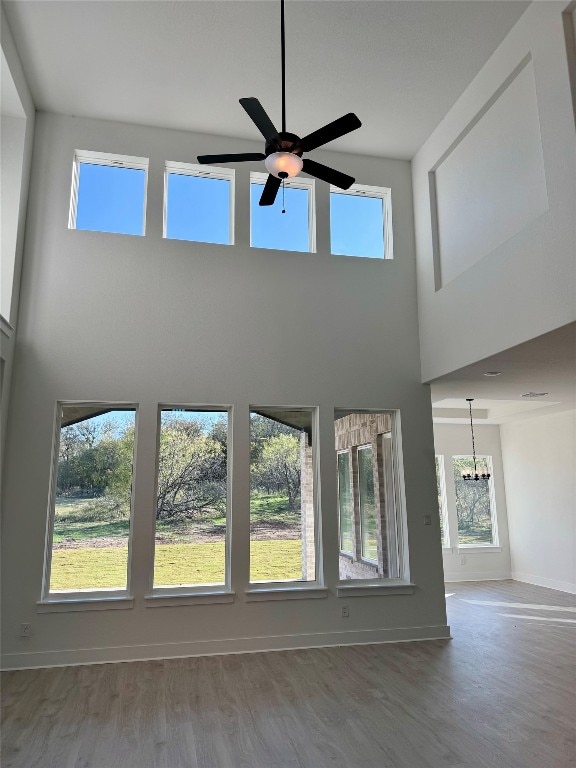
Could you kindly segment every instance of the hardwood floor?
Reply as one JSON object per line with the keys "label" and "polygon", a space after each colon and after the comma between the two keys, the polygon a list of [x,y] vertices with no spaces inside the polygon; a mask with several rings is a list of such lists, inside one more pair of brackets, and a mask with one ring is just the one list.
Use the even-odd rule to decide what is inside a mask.
{"label": "hardwood floor", "polygon": [[575,719],[576,602],[572,595],[509,581],[447,585],[449,617],[454,640],[113,664],[4,673],[3,768],[338,768],[566,768],[576,766]]}

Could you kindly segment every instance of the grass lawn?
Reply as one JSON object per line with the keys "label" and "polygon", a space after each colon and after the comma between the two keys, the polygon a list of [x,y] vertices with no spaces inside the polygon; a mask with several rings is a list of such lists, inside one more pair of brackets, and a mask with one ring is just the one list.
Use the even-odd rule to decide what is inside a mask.
{"label": "grass lawn", "polygon": [[[57,549],[52,553],[51,591],[116,588],[124,588],[126,584],[127,564],[127,549],[118,547],[108,548]],[[160,544],[156,546],[155,565],[155,584],[167,586],[189,584],[224,583],[224,543],[203,543],[199,544]],[[251,543],[251,581],[267,581],[297,579],[302,577],[301,552],[301,540],[284,540],[255,541]]]}

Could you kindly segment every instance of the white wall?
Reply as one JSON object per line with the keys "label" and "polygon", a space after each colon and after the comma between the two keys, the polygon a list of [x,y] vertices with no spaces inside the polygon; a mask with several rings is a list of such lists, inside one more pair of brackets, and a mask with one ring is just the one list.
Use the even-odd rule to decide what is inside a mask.
{"label": "white wall", "polygon": [[576,320],[576,137],[562,14],[566,2],[533,2],[414,158],[413,173],[418,272],[419,314],[423,378],[426,382]]}
{"label": "white wall", "polygon": [[517,580],[576,594],[576,410],[503,424],[501,428],[503,459],[506,482],[512,567],[512,577]]}
{"label": "white wall", "polygon": [[1,189],[2,203],[1,223],[2,231],[1,254],[2,258],[1,279],[1,306],[6,315],[0,318],[0,354],[2,369],[0,419],[0,447],[2,468],[4,463],[4,448],[6,439],[15,345],[14,330],[17,323],[20,281],[24,241],[26,215],[34,135],[35,109],[12,36],[2,6],[0,30],[3,68],[2,75],[1,173],[2,179]]}
{"label": "white wall", "polygon": [[453,479],[452,456],[471,454],[471,438],[469,426],[461,424],[442,424],[434,423],[434,437],[436,454],[444,456],[446,476],[446,491],[449,526],[449,542],[451,546],[443,549],[444,574],[446,582],[511,578],[507,509],[499,430],[499,425],[475,425],[476,455],[488,455],[492,457],[493,469],[493,481],[498,537],[498,547],[458,547],[458,537],[455,488]]}
{"label": "white wall", "polygon": [[[447,635],[438,526],[425,526],[423,517],[436,507],[430,395],[420,379],[410,163],[318,151],[317,159],[356,175],[358,182],[392,188],[395,259],[388,261],[334,257],[329,254],[328,186],[317,183],[317,254],[250,249],[249,244],[249,171],[260,165],[238,165],[236,180],[236,245],[231,247],[162,240],[163,167],[166,160],[193,162],[197,153],[260,150],[260,144],[139,126],[38,114],[28,218],[11,428],[9,435],[3,540],[3,652],[6,667],[305,645],[371,641]],[[138,402],[139,407],[132,570],[135,607],[131,610],[37,614],[36,602],[40,596],[55,404],[58,399]],[[154,480],[157,403],[233,404],[232,579],[237,595],[235,604],[147,608],[144,603],[154,517]],[[248,581],[249,493],[248,404],[320,406],[320,476],[325,577],[330,591],[328,599],[245,603],[243,591]],[[411,571],[415,594],[353,598],[348,619],[343,620],[334,590],[338,576],[338,552],[333,407],[401,410]],[[72,161],[75,148],[150,158],[146,237],[134,237],[67,229]],[[34,634],[28,640],[17,637],[20,622],[32,622]]]}

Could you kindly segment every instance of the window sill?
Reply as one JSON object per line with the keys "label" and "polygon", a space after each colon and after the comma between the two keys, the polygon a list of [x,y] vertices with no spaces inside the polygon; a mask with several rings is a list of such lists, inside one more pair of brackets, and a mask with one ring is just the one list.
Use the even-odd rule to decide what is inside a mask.
{"label": "window sill", "polygon": [[256,587],[246,590],[245,595],[246,602],[259,601],[290,600],[297,599],[326,598],[328,595],[328,589],[323,587],[310,587],[306,586],[298,587],[291,586],[287,587],[273,587],[267,586],[262,588]]}
{"label": "window sill", "polygon": [[472,554],[495,553],[502,552],[502,547],[493,545],[460,545],[458,548],[458,554]]}
{"label": "window sill", "polygon": [[221,590],[217,591],[204,591],[180,593],[176,592],[154,593],[145,596],[145,604],[147,608],[167,607],[174,606],[202,604],[208,604],[231,603],[235,601],[235,592],[226,590]]}
{"label": "window sill", "polygon": [[132,609],[134,604],[134,599],[128,596],[94,597],[86,597],[72,596],[74,597],[48,598],[37,602],[37,612],[41,613],[85,611],[98,610],[105,610]]}
{"label": "window sill", "polygon": [[401,582],[391,582],[389,583],[355,584],[338,586],[336,592],[338,597],[372,596],[395,595],[402,595],[413,594],[415,590],[415,585],[411,583]]}

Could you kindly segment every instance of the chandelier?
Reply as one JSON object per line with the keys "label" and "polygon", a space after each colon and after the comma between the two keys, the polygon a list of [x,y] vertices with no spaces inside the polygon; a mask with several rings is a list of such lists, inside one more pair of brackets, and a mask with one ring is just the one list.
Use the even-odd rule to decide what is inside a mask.
{"label": "chandelier", "polygon": [[462,475],[463,480],[468,481],[488,480],[490,478],[490,474],[486,472],[479,474],[477,470],[477,462],[475,450],[475,442],[473,426],[472,407],[473,398],[468,398],[466,399],[469,404],[470,422],[472,442],[473,459],[474,467],[474,474],[464,472]]}

